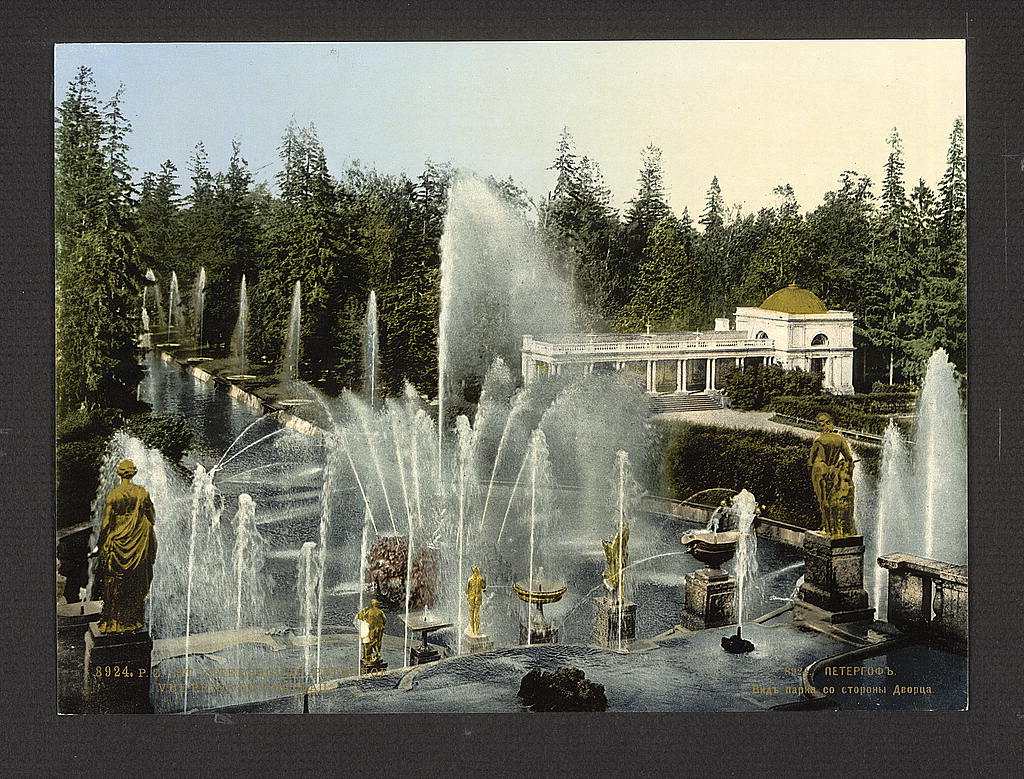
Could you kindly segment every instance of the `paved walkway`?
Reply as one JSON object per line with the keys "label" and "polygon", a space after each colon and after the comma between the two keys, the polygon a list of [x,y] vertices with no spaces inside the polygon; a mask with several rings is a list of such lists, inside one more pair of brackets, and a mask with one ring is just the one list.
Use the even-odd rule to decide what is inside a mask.
{"label": "paved walkway", "polygon": [[818,432],[769,421],[774,414],[770,412],[756,411],[742,411],[731,409],[717,409],[715,410],[665,413],[656,415],[656,419],[663,420],[682,421],[727,427],[766,430],[774,432],[788,432],[810,439],[817,438]]}

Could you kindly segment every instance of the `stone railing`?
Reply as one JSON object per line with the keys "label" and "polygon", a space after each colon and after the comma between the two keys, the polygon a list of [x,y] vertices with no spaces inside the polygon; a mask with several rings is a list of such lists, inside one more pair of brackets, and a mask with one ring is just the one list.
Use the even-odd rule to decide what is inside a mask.
{"label": "stone railing", "polygon": [[662,338],[639,336],[635,338],[623,338],[611,340],[582,341],[571,339],[553,341],[533,340],[524,340],[523,351],[534,355],[547,356],[578,354],[593,355],[638,352],[646,353],[655,352],[701,352],[770,351],[774,349],[774,341],[770,339],[728,338]]}
{"label": "stone railing", "polygon": [[966,650],[968,639],[968,588],[967,567],[945,563],[900,553],[878,557],[878,564],[888,571],[888,613],[887,620],[903,632],[927,638],[960,650]]}

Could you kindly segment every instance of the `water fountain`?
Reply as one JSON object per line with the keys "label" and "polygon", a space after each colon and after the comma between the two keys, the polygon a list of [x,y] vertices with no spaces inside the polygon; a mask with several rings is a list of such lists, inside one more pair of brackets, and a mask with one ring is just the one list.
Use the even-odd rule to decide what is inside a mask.
{"label": "water fountain", "polygon": [[[913,445],[908,442],[897,425],[891,421],[883,436],[881,461],[873,503],[871,485],[866,485],[867,504],[862,502],[862,487],[857,487],[858,515],[866,516],[865,533],[872,563],[885,554],[901,553],[962,566],[967,563],[967,457],[963,407],[953,368],[944,350],[937,348],[928,361],[913,423]],[[880,615],[887,615],[886,574],[872,565],[874,577],[871,588]]]}
{"label": "water fountain", "polygon": [[965,564],[967,560],[967,479],[966,434],[958,384],[946,352],[938,348],[929,359],[917,406],[914,431],[914,480],[917,491],[917,506],[922,513],[923,527],[920,554],[925,557],[955,564]]}
{"label": "water fountain", "polygon": [[179,284],[176,272],[172,271],[170,286],[168,306],[168,330],[177,331],[179,335],[183,333],[185,326],[185,321],[183,305],[179,289]]}
{"label": "water fountain", "polygon": [[297,280],[294,285],[291,306],[286,334],[282,373],[283,377],[286,381],[293,381],[299,379],[299,366],[301,347],[301,282]]}
{"label": "water fountain", "polygon": [[192,317],[193,335],[196,344],[198,356],[202,354],[203,342],[203,324],[205,304],[205,297],[206,275],[205,267],[201,267],[194,284],[192,297],[193,309]]}
{"label": "water fountain", "polygon": [[[641,463],[650,439],[644,395],[613,375],[589,374],[543,378],[517,390],[509,362],[525,332],[569,328],[564,307],[552,304],[568,295],[546,268],[527,227],[477,181],[452,187],[442,264],[453,277],[443,278],[438,419],[413,385],[381,403],[376,377],[376,302],[371,295],[367,310],[367,392],[318,399],[328,420],[312,446],[315,481],[281,490],[278,518],[265,513],[257,492],[231,512],[230,479],[251,490],[302,437],[282,427],[270,433],[244,430],[219,459],[195,466],[191,486],[178,477],[176,518],[166,529],[172,550],[155,585],[154,615],[172,607],[171,592],[179,595],[170,635],[182,638],[182,660],[163,660],[193,679],[215,632],[237,630],[251,607],[242,569],[258,560],[255,528],[275,548],[266,561],[289,560],[286,572],[275,567],[276,581],[287,589],[287,607],[274,606],[275,620],[297,620],[306,682],[319,683],[339,640],[330,632],[367,605],[364,585],[375,569],[374,550],[393,549],[402,561],[390,610],[388,635],[403,645],[403,663],[410,662],[410,636],[428,627],[451,654],[463,652],[468,619],[465,589],[470,564],[487,571],[488,591],[511,612],[487,611],[487,627],[497,646],[538,645],[567,634],[584,643],[593,624],[581,609],[601,587],[601,540],[631,534],[631,563],[621,542],[614,557],[623,576],[610,590],[609,647],[625,650],[630,637],[630,589],[659,558],[683,553],[654,554],[653,531],[662,525],[639,510],[639,493],[630,463]],[[651,618],[648,636],[672,626],[679,589],[677,572],[656,588],[645,581],[644,614]],[[301,284],[295,283],[284,355],[284,374],[307,399],[317,395],[300,381]],[[469,376],[482,376],[482,390],[474,414],[450,419],[444,404]],[[187,693],[164,703],[164,711],[203,706],[210,698]],[[482,308],[496,323],[492,334],[473,319]],[[674,595],[658,608],[650,601],[653,589]],[[337,594],[333,581],[356,581],[347,595]],[[418,660],[440,650],[419,645]],[[482,237],[495,222],[499,239]],[[474,274],[493,264],[483,281]]]}
{"label": "water fountain", "polygon": [[249,326],[249,306],[246,282],[246,275],[242,273],[239,295],[239,311],[238,316],[231,340],[232,354],[232,361],[235,373],[227,378],[234,382],[253,379],[256,377],[248,373],[249,369],[246,350]]}
{"label": "water fountain", "polygon": [[750,652],[755,648],[752,643],[742,638],[742,629],[746,601],[748,597],[746,588],[754,584],[757,573],[757,539],[753,525],[756,518],[757,503],[753,495],[744,489],[733,498],[733,508],[737,518],[737,531],[739,535],[737,546],[737,560],[735,568],[736,588],[736,616],[737,630],[736,635],[722,638],[722,646],[728,652],[734,654]]}
{"label": "water fountain", "polygon": [[379,361],[379,338],[377,312],[377,301],[375,291],[371,290],[368,297],[367,310],[364,325],[364,352],[363,373],[365,380],[364,392],[368,403],[371,408],[376,408],[378,393],[377,380]]}

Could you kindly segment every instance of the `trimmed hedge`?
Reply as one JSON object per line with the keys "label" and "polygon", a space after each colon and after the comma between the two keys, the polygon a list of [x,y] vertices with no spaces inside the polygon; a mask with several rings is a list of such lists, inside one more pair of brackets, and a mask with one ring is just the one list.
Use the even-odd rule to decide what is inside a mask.
{"label": "trimmed hedge", "polygon": [[756,365],[730,374],[726,379],[724,385],[724,392],[729,397],[732,407],[743,410],[761,410],[774,398],[781,396],[815,396],[820,394],[822,389],[822,375],[786,369],[775,366]]}
{"label": "trimmed hedge", "polygon": [[717,487],[749,490],[765,508],[765,514],[775,519],[810,529],[820,528],[820,517],[810,482],[807,462],[811,441],[790,433],[725,428],[681,422],[672,425],[662,464],[663,483],[671,497],[681,501],[701,490]]}
{"label": "trimmed hedge", "polygon": [[[870,400],[873,396],[832,396],[825,395],[816,397],[777,397],[769,403],[769,409],[777,413],[814,421],[819,413],[825,412],[831,415],[836,426],[879,435],[883,434],[889,423],[889,417],[884,413],[910,413],[905,405],[889,402],[884,399],[903,396],[879,396],[880,400],[876,403]],[[869,413],[866,408],[878,408],[880,413]],[[881,411],[884,409],[896,409],[891,411]]]}

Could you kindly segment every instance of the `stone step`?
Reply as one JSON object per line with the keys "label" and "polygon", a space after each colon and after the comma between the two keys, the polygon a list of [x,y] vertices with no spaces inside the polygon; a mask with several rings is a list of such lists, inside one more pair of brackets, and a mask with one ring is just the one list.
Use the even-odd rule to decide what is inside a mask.
{"label": "stone step", "polygon": [[665,413],[695,411],[714,410],[722,408],[718,399],[703,393],[696,393],[692,394],[671,394],[650,396],[650,408],[653,413]]}

